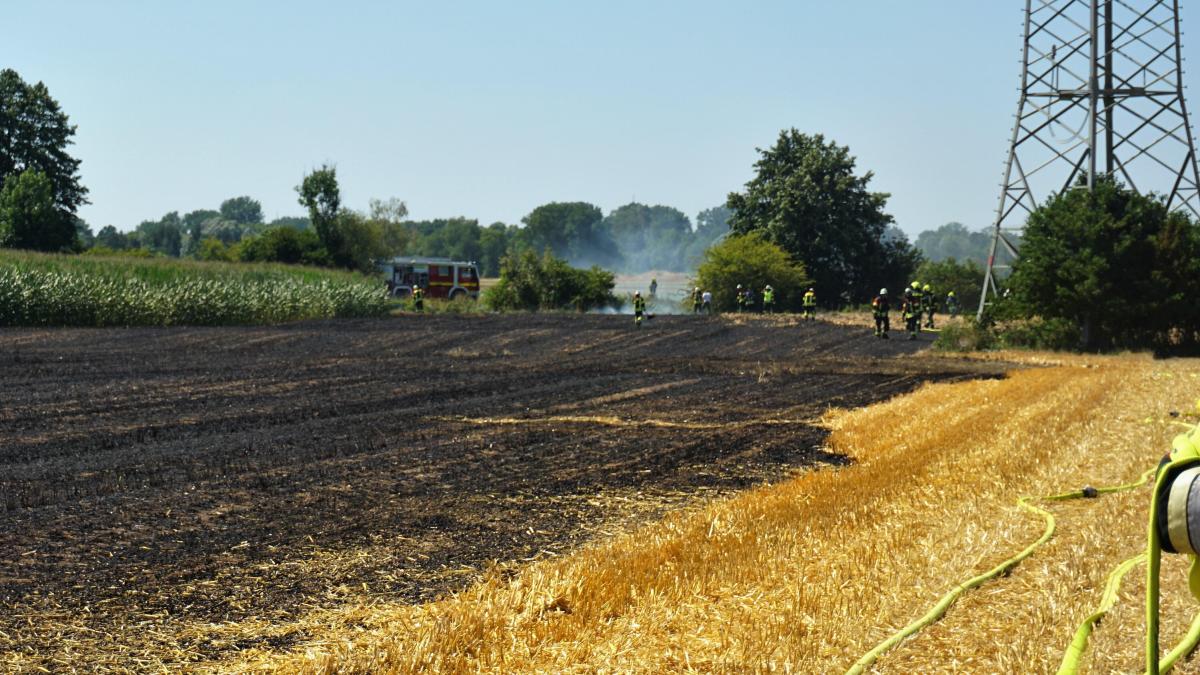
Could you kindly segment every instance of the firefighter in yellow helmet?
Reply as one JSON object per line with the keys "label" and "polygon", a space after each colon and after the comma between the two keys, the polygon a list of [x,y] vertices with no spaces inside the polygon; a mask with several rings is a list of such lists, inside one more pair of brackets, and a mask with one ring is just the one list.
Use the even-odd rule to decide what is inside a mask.
{"label": "firefighter in yellow helmet", "polygon": [[810,321],[815,320],[815,313],[817,301],[814,288],[809,288],[802,298],[803,314],[803,318]]}
{"label": "firefighter in yellow helmet", "polygon": [[923,286],[922,308],[926,318],[925,327],[930,329],[934,329],[934,315],[936,308],[936,300],[931,285],[927,283]]}
{"label": "firefighter in yellow helmet", "polygon": [[423,312],[423,304],[424,292],[422,288],[414,285],[412,291],[412,299],[414,311],[419,312]]}
{"label": "firefighter in yellow helmet", "polygon": [[914,282],[911,286],[905,289],[901,305],[901,314],[905,323],[905,328],[909,334],[909,340],[915,340],[920,329],[920,311],[921,304],[920,287],[918,283]]}
{"label": "firefighter in yellow helmet", "polygon": [[946,301],[946,307],[948,312],[952,318],[956,318],[960,311],[960,305],[955,293],[955,291],[950,291],[947,296]]}

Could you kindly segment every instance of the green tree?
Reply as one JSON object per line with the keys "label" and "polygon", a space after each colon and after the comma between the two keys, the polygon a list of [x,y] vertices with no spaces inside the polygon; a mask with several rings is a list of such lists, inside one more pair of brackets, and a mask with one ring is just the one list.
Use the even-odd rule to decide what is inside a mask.
{"label": "green tree", "polygon": [[1195,299],[1200,291],[1200,240],[1196,224],[1182,212],[1169,212],[1162,197],[1140,195],[1107,176],[1097,181],[1093,192],[1077,188],[1060,193],[1031,214],[1026,224],[1021,252],[1007,285],[1013,296],[1000,307],[1000,315],[1069,320],[1080,328],[1085,349],[1164,347],[1195,344],[1200,318]]}
{"label": "green tree", "polygon": [[311,224],[307,217],[299,216],[283,216],[273,219],[268,225],[269,228],[282,227],[288,227],[299,230],[304,230],[309,228]]}
{"label": "green tree", "polygon": [[885,245],[884,232],[893,219],[884,211],[889,195],[867,189],[874,174],[855,175],[856,162],[847,149],[819,135],[805,135],[792,128],[782,132],[773,148],[758,150],[761,156],[755,166],[756,174],[743,193],[730,193],[726,206],[732,210],[731,229],[738,234],[760,231],[803,264],[816,283],[819,300],[825,305],[866,301],[887,281],[883,271],[904,263],[894,259],[908,243]]}
{"label": "green tree", "polygon": [[510,227],[501,222],[496,222],[481,231],[479,239],[480,249],[479,263],[481,276],[494,277],[499,276],[501,260],[510,249],[511,233],[515,228]]}
{"label": "green tree", "polygon": [[781,247],[770,241],[760,231],[741,235],[731,235],[708,249],[697,271],[696,286],[713,293],[714,310],[729,311],[736,308],[736,287],[740,284],[754,290],[756,294],[769,284],[776,290],[776,306],[794,310],[800,307],[804,291],[810,282],[803,263],[797,262]]}
{"label": "green tree", "polygon": [[929,261],[940,262],[951,258],[964,261],[974,260],[981,264],[986,261],[990,248],[992,234],[988,229],[972,232],[959,222],[950,222],[934,230],[923,231],[918,236],[915,245]]}
{"label": "green tree", "polygon": [[[42,82],[32,85],[26,84],[15,70],[0,70],[0,186],[30,170],[40,173],[50,182],[54,206],[62,214],[75,214],[79,206],[87,203],[87,189],[81,185],[78,170],[80,162],[67,152],[68,146],[72,144],[76,129]],[[46,240],[56,240],[56,235],[49,234]]]}
{"label": "green tree", "polygon": [[203,261],[217,261],[230,262],[235,260],[236,253],[227,245],[219,239],[212,237],[207,237],[202,239],[197,247],[196,258]]}
{"label": "green tree", "polygon": [[686,215],[676,209],[662,205],[650,206],[634,202],[614,209],[599,225],[615,243],[621,258],[621,266],[623,270],[634,273],[652,270],[684,271],[691,268],[687,262],[686,249],[693,240],[691,223]]}
{"label": "green tree", "polygon": [[338,214],[336,222],[338,235],[339,249],[331,254],[336,265],[365,272],[369,272],[375,269],[375,262],[392,254],[384,244],[381,227],[378,223],[370,221],[360,214],[349,210],[344,210]]}
{"label": "green tree", "polygon": [[481,256],[482,250],[480,243],[482,231],[476,219],[456,218],[411,223],[410,226],[416,234],[410,248],[416,255],[448,257],[457,260],[478,261]]}
{"label": "green tree", "polygon": [[91,227],[84,219],[76,217],[74,220],[76,235],[76,247],[80,250],[85,250],[95,246],[95,235]]}
{"label": "green tree", "polygon": [[985,277],[985,271],[979,263],[972,259],[960,262],[952,258],[939,261],[927,261],[921,264],[915,274],[915,279],[931,286],[937,300],[941,303],[951,291],[955,292],[963,312],[968,313],[977,307]]}
{"label": "green tree", "polygon": [[521,221],[525,224],[525,242],[537,252],[548,251],[575,264],[591,264],[605,266],[614,266],[620,263],[620,255],[616,245],[611,238],[600,226],[603,216],[599,207],[583,202],[560,203],[554,202],[537,207]]}
{"label": "green tree", "polygon": [[0,190],[0,246],[48,251],[67,251],[74,249],[76,238],[75,219],[72,214],[58,207],[55,196],[55,186],[49,177],[40,171],[30,169],[6,180]]}
{"label": "green tree", "polygon": [[138,233],[142,245],[153,251],[174,257],[179,257],[181,252],[185,230],[183,222],[177,212],[170,212],[158,221],[145,221],[139,224],[135,231]]}
{"label": "green tree", "polygon": [[398,223],[403,221],[407,217],[409,212],[406,203],[398,198],[393,197],[386,200],[372,198],[369,202],[369,219],[377,221]]}
{"label": "green tree", "polygon": [[245,262],[275,262],[289,264],[306,264],[315,265],[328,264],[329,256],[322,246],[314,231],[307,229],[302,230],[287,226],[279,226],[267,229],[262,234],[243,240],[237,248],[238,259]]}
{"label": "green tree", "polygon": [[301,185],[296,187],[300,203],[309,210],[309,219],[324,247],[336,256],[341,249],[341,242],[336,221],[340,210],[340,190],[336,175],[336,168],[326,164],[303,177]]}
{"label": "green tree", "polygon": [[97,232],[95,246],[102,247],[112,250],[123,250],[131,247],[130,242],[127,235],[117,230],[112,224],[104,226]]}
{"label": "green tree", "polygon": [[238,223],[244,226],[263,224],[263,216],[261,203],[248,196],[241,196],[225,200],[220,206],[220,215],[224,219]]}
{"label": "green tree", "polygon": [[412,228],[403,221],[408,214],[408,209],[406,203],[396,198],[390,198],[386,200],[371,199],[369,203],[369,214],[368,221],[373,227],[378,228],[382,242],[382,247],[386,252],[384,257],[392,257],[399,256],[412,251],[414,244],[414,239]]}

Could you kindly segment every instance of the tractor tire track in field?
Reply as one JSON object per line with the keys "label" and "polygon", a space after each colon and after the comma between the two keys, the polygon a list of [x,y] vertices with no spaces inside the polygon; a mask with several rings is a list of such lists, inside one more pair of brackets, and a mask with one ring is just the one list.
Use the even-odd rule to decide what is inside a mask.
{"label": "tractor tire track in field", "polygon": [[[781,478],[798,468],[845,461],[821,449],[827,432],[809,424],[753,424],[758,419],[816,420],[830,407],[857,407],[900,394],[928,381],[998,376],[1005,366],[915,355],[929,342],[879,341],[864,330],[819,323],[796,325],[690,317],[658,317],[639,330],[624,316],[510,315],[502,316],[437,316],[236,328],[6,330],[0,333],[0,607],[0,648],[53,654],[64,630],[97,631],[130,644],[189,622],[235,621],[253,617],[282,621],[312,607],[335,605],[347,599],[330,589],[369,587],[374,594],[417,603],[469,583],[461,570],[576,546],[620,516],[595,503],[597,494],[642,494],[713,494]],[[183,644],[196,659],[218,658],[233,645]],[[385,552],[323,567],[307,561],[365,550]],[[69,630],[34,617],[69,617]],[[580,423],[587,417],[619,419],[621,425]],[[488,419],[543,420],[534,424],[486,423]]]}

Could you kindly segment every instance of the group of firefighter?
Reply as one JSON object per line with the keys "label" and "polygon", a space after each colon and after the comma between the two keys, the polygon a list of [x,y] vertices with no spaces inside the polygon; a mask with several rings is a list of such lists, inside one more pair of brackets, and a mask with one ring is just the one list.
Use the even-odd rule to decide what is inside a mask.
{"label": "group of firefighter", "polygon": [[[914,340],[922,329],[935,329],[935,315],[938,310],[937,298],[930,284],[915,281],[905,288],[900,303],[900,311],[910,340]],[[758,311],[765,313],[773,313],[775,308],[775,291],[771,285],[766,285],[761,292],[761,306],[757,305],[754,290],[739,284],[735,292],[737,312]],[[872,302],[876,338],[889,339],[891,300],[887,289],[883,287]],[[693,314],[712,314],[712,293],[695,287],[691,295]],[[802,316],[804,320],[813,321],[816,313],[817,299],[814,288],[808,288],[802,299]],[[634,292],[633,303],[636,326],[641,327],[646,309],[646,302],[640,292]],[[945,311],[955,318],[961,309],[955,291],[949,291],[944,301]],[[651,286],[651,296],[655,294],[657,283]]]}
{"label": "group of firefighter", "polygon": [[[909,340],[915,340],[922,328],[931,330],[935,328],[934,317],[937,311],[937,299],[931,286],[914,280],[904,291],[900,306],[900,312],[905,324],[905,329],[909,335]],[[888,339],[890,330],[889,314],[891,307],[890,297],[886,288],[882,288],[872,302],[872,307],[875,325],[875,336],[882,339]],[[945,298],[945,308],[951,317],[956,317],[960,310],[959,302],[954,291],[950,291]]]}

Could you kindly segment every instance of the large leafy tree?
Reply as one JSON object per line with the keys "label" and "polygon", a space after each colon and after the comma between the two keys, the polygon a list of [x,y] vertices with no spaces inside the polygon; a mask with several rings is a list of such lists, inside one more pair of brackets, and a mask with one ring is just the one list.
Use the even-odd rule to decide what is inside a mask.
{"label": "large leafy tree", "polygon": [[76,241],[75,217],[57,206],[53,182],[48,176],[40,171],[31,169],[9,178],[0,189],[0,246],[48,251],[63,251],[73,249]]}
{"label": "large leafy tree", "polygon": [[927,259],[936,262],[952,259],[963,261],[973,260],[981,264],[987,259],[992,238],[991,232],[987,229],[971,232],[962,223],[950,222],[934,230],[927,230],[920,233],[914,243]]}
{"label": "large leafy tree", "polygon": [[[0,70],[0,189],[11,180],[37,181],[39,193],[43,179],[49,183],[53,206],[60,216],[53,219],[43,217],[40,222],[52,223],[51,227],[57,228],[63,220],[74,216],[79,206],[86,203],[87,190],[81,185],[78,170],[80,162],[67,152],[76,130],[43,83],[27,84],[14,69]],[[21,235],[25,241],[38,241],[57,244],[59,237],[57,231],[42,236]],[[28,182],[20,190],[26,194],[34,186]],[[43,178],[18,178],[25,174],[38,175]]]}
{"label": "large leafy tree", "polygon": [[617,208],[604,218],[600,226],[615,242],[623,260],[623,269],[633,273],[654,270],[686,271],[692,268],[687,263],[687,248],[693,239],[692,225],[687,216],[676,208],[660,205],[651,206],[634,202]]}
{"label": "large leafy tree", "polygon": [[803,263],[816,284],[820,301],[826,305],[867,300],[886,280],[889,270],[905,263],[906,241],[885,240],[886,228],[894,219],[884,211],[889,194],[868,190],[873,173],[855,174],[856,162],[847,149],[819,135],[807,135],[792,129],[781,132],[773,148],[759,150],[755,176],[746,186],[745,192],[730,194],[726,205],[734,212],[729,222],[733,231],[740,234],[759,231]]}
{"label": "large leafy tree", "polygon": [[254,225],[263,223],[262,207],[260,202],[248,196],[241,196],[225,200],[220,206],[220,214],[222,218],[244,225]]}
{"label": "large leafy tree", "polygon": [[592,264],[604,266],[615,266],[621,258],[613,239],[599,226],[604,216],[599,208],[591,204],[583,202],[560,203],[555,202],[539,206],[521,220],[525,226],[524,238],[526,243],[536,251],[543,252],[548,250],[558,257],[565,258],[573,264]]}
{"label": "large leafy tree", "polygon": [[177,212],[170,212],[157,221],[144,221],[137,226],[136,231],[139,239],[143,246],[153,251],[174,257],[179,257],[182,247],[185,230],[183,221]]}
{"label": "large leafy tree", "polygon": [[337,221],[340,210],[340,190],[336,175],[336,167],[324,165],[304,177],[300,186],[296,187],[300,204],[308,209],[310,221],[324,247],[332,253],[341,249],[341,242],[337,226]]}
{"label": "large leafy tree", "polygon": [[1013,294],[1001,310],[1015,315],[1070,320],[1080,327],[1086,349],[1195,345],[1200,324],[1200,310],[1194,300],[1200,292],[1200,233],[1195,222],[1181,212],[1169,212],[1161,197],[1140,195],[1107,176],[1097,181],[1094,191],[1075,189],[1062,192],[1029,215],[1019,258],[1007,285]]}

